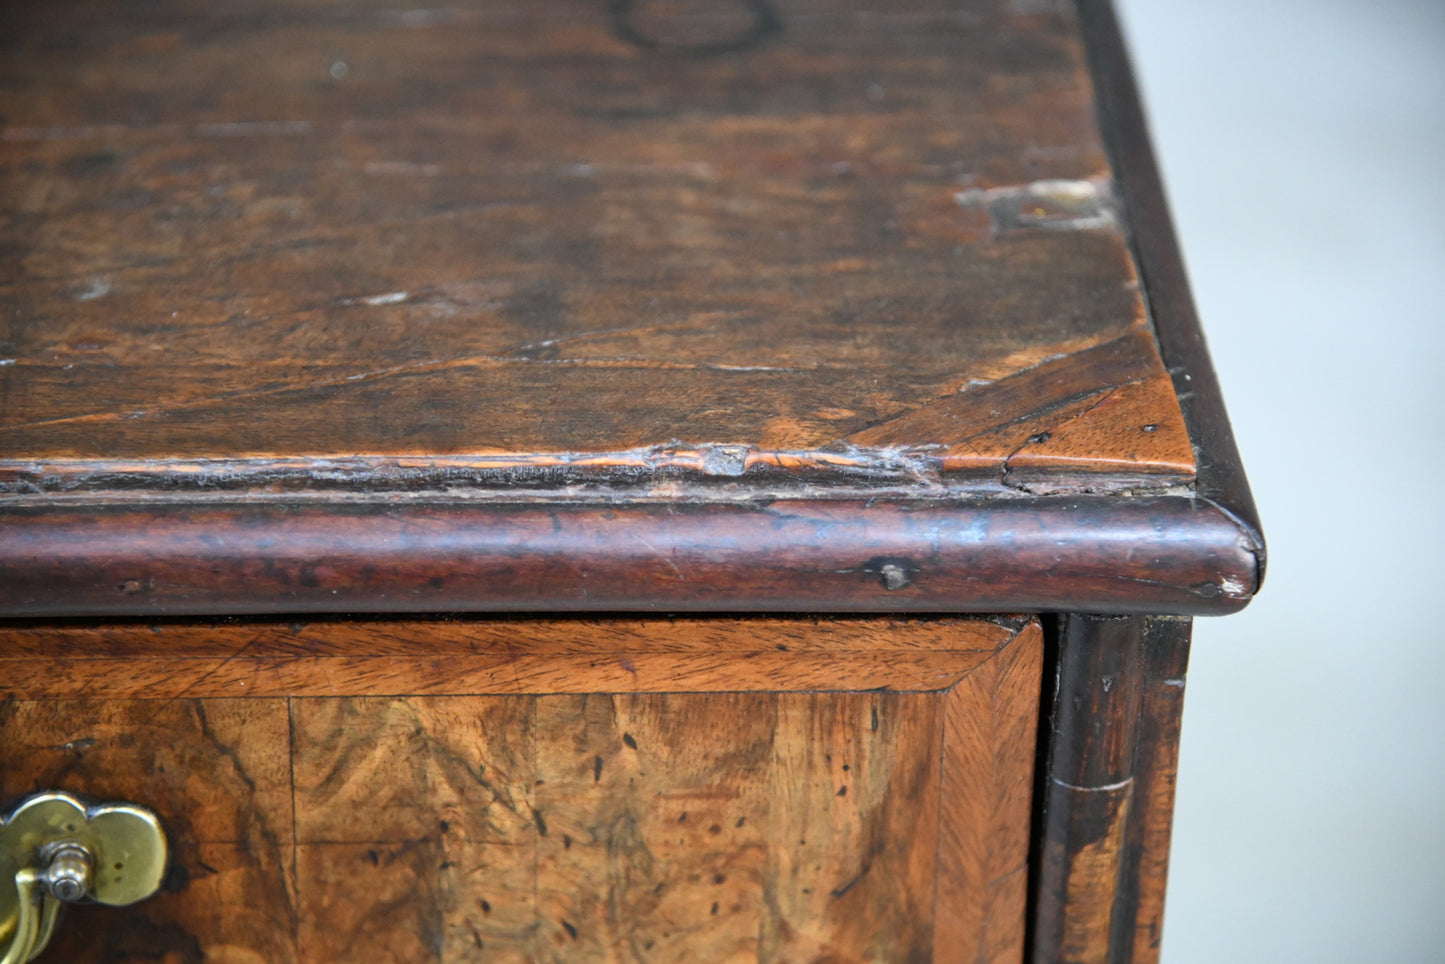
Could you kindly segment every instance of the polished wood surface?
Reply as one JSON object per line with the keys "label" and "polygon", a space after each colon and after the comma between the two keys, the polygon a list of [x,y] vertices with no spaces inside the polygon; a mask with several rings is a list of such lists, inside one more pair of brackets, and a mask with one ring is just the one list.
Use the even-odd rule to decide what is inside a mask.
{"label": "polished wood surface", "polygon": [[[1152,335],[1110,184],[1077,25],[1067,11],[1025,15],[1003,2],[889,4],[872,14],[823,0],[696,7],[561,0],[414,11],[259,1],[223,7],[175,1],[140,8],[85,2],[6,5],[3,40],[0,222],[4,235],[0,456],[10,491],[63,487],[118,473],[171,484],[313,476],[316,460],[362,457],[383,468],[420,459],[461,477],[525,479],[541,468],[612,476],[665,471],[727,476],[781,468],[847,476],[911,459],[933,471],[1015,482],[1059,471],[1160,485],[1192,478],[1194,457]],[[703,40],[762,17],[774,26],[719,57]],[[648,45],[645,37],[691,34],[691,43]]]}
{"label": "polished wood surface", "polygon": [[1237,521],[1211,504],[1190,498],[1054,497],[1023,500],[849,501],[658,502],[631,505],[441,504],[425,500],[198,503],[174,505],[65,503],[0,511],[0,610],[15,615],[495,611],[935,611],[1091,610],[1109,612],[1230,612],[1248,603],[1255,585],[1257,557]]}
{"label": "polished wood surface", "polygon": [[95,5],[78,2],[5,8],[0,190],[0,613],[31,616],[370,611],[624,610],[1232,612],[1257,588],[1263,549],[1248,512],[1196,489],[1196,443],[1180,406],[1199,358],[1163,360],[1130,243],[1128,193],[1105,154],[1081,23],[1073,10],[979,0],[948,10],[922,0],[869,12],[823,0],[700,5],[564,1],[411,11],[314,3]]}
{"label": "polished wood surface", "polygon": [[1114,168],[1118,193],[1132,231],[1134,253],[1145,289],[1162,356],[1175,384],[1177,397],[1198,459],[1194,491],[1197,497],[1217,505],[1238,520],[1257,561],[1257,581],[1262,581],[1267,554],[1259,519],[1192,297],[1180,245],[1176,237],[1120,24],[1109,0],[1078,0],[1080,23],[1092,70],[1102,130]]}
{"label": "polished wood surface", "polygon": [[[176,856],[166,893],[120,913],[76,909],[52,953],[69,960],[383,961],[498,960],[861,960],[1018,961],[1022,950],[1035,733],[1042,668],[1042,634],[1034,621],[936,620],[900,622],[761,618],[711,621],[445,620],[338,623],[235,622],[208,629],[183,625],[8,626],[0,636],[7,674],[33,666],[25,692],[0,705],[0,797],[52,786],[148,804],[165,814]],[[461,678],[442,695],[429,682],[450,654],[479,650],[507,655],[517,675]],[[273,696],[262,681],[283,652],[296,662],[293,696]],[[367,674],[335,664],[354,648],[392,667]],[[168,686],[175,662],[192,660],[205,675],[183,687]],[[81,659],[56,667],[49,653],[84,652],[100,673],[73,673]],[[650,663],[689,654],[699,658],[652,682]],[[567,677],[531,672],[526,655],[547,656]],[[802,673],[757,661],[778,652],[797,656]],[[215,665],[254,663],[235,676]],[[936,660],[919,669],[907,657],[926,654]],[[148,692],[126,680],[159,680]],[[637,678],[620,686],[616,666]]]}
{"label": "polished wood surface", "polygon": [[1072,616],[1061,619],[1044,770],[1038,783],[1041,845],[1037,853],[1031,964],[1155,964],[1159,956],[1179,732],[1191,627],[1187,619]]}
{"label": "polished wood surface", "polygon": [[[0,616],[0,797],[50,785],[155,804],[180,842],[168,894],[133,918],[84,909],[55,952],[76,960],[864,960],[1153,962],[1157,955],[1188,621],[1164,616],[1231,612],[1253,598],[1265,551],[1190,300],[1108,2],[843,5],[835,0],[567,0],[429,8],[257,0],[119,5],[70,0],[0,6]],[[1062,613],[1049,640],[1027,619],[741,617],[746,612]],[[508,620],[425,613],[518,612]]]}
{"label": "polished wood surface", "polygon": [[1190,620],[1150,620],[1142,656],[1143,693],[1135,770],[1134,813],[1127,836],[1128,857],[1123,884],[1122,918],[1125,929],[1132,924],[1133,933],[1122,935],[1120,942],[1129,948],[1128,964],[1158,964],[1163,938],[1164,906],[1174,806],[1180,734],[1191,633]]}
{"label": "polished wood surface", "polygon": [[21,699],[106,697],[168,699],[241,696],[353,696],[664,692],[685,680],[687,691],[881,689],[908,691],[946,688],[985,662],[1016,632],[1010,625],[972,619],[854,620],[833,618],[619,619],[484,619],[454,617],[430,619],[235,620],[217,623],[169,621],[156,624],[7,623],[0,626],[0,658],[6,695]]}

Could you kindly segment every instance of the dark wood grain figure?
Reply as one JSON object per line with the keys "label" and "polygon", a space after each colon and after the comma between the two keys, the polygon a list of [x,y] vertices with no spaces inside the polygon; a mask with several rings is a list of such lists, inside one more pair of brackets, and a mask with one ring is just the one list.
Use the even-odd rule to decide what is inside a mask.
{"label": "dark wood grain figure", "polygon": [[1061,961],[1082,964],[1157,961],[1161,942],[1163,902],[1183,694],[1190,637],[1188,620],[1077,616],[1067,620],[1059,632],[1058,672],[1039,804],[1044,827],[1037,862],[1038,909],[1033,934],[1034,964]]}
{"label": "dark wood grain figure", "polygon": [[1193,310],[1118,29],[1107,2],[754,0],[483,0],[450,8],[274,0],[124,4],[63,0],[0,7],[0,804],[47,786],[154,806],[176,842],[166,894],[126,911],[81,910],[52,953],[75,961],[956,961],[1153,963],[1157,957],[1189,616],[1237,611],[1260,587],[1265,547]]}
{"label": "dark wood grain figure", "polygon": [[[127,911],[118,946],[100,919],[120,912],[79,908],[55,952],[75,960],[135,961],[175,952],[183,961],[702,960],[935,959],[1016,960],[1023,935],[1031,780],[1043,638],[1037,624],[960,620],[469,621],[373,622],[369,624],[256,622],[195,626],[16,626],[5,633],[5,677],[33,682],[2,705],[0,797],[48,787],[145,802],[166,814],[176,851],[169,892]],[[457,676],[440,692],[433,681],[455,653],[482,651],[509,657],[521,675]],[[47,654],[61,640],[80,655],[60,667]],[[546,659],[552,673],[525,675],[526,656]],[[803,657],[789,666],[767,660],[783,651]],[[358,671],[350,650],[377,654]],[[656,661],[668,666],[660,682],[648,682]],[[197,664],[184,683],[174,667]],[[635,676],[620,686],[613,665]]]}
{"label": "dark wood grain figure", "polygon": [[[1078,24],[1064,12],[1037,17],[985,2],[951,13],[920,3],[870,15],[825,4],[763,4],[675,19],[657,4],[554,3],[415,13],[258,2],[248,15],[217,8],[14,7],[2,83],[7,91],[0,212],[8,245],[0,355],[0,509],[12,519],[0,564],[12,613],[496,608],[497,595],[419,588],[400,564],[393,587],[324,565],[339,547],[309,538],[266,564],[273,579],[228,578],[229,557],[200,564],[195,538],[227,542],[259,499],[367,554],[390,518],[414,530],[435,502],[481,506],[464,529],[513,542],[538,608],[619,608],[674,594],[642,577],[637,594],[568,591],[542,576],[610,527],[561,542],[518,532],[500,504],[689,503],[707,526],[729,526],[728,507],[755,499],[944,501],[1027,538],[1010,512],[1019,493],[1157,493],[1170,527],[1198,522],[1204,544],[1238,543],[1237,558],[1178,565],[1161,546],[1136,604],[1174,613],[1231,608],[1252,591],[1255,546],[1230,515],[1179,494],[1194,479],[1195,455],[1147,314],[1094,108]],[[977,594],[953,582],[934,589],[954,609],[1078,608],[1098,585],[1070,592]],[[772,593],[740,592],[736,608],[810,608],[851,594],[845,585],[798,585],[791,560]],[[111,548],[56,554],[74,523],[134,545],[158,569],[116,575]],[[862,570],[890,520],[862,512],[856,531],[826,537]],[[1096,559],[1086,525],[1066,513],[1042,522],[1050,541]],[[847,608],[938,608],[873,590]],[[388,511],[334,519],[360,500]],[[920,543],[893,546],[920,569]],[[722,581],[737,582],[749,565],[739,558]],[[65,24],[94,25],[77,44]],[[167,559],[191,572],[180,589]],[[1040,564],[1075,570],[1066,553]],[[121,499],[131,514],[93,509]]]}
{"label": "dark wood grain figure", "polygon": [[[1023,19],[989,3],[955,16],[919,2],[860,18],[847,5],[778,4],[778,39],[730,58],[651,55],[609,27],[606,4],[572,1],[401,16],[383,10],[259,2],[247,13],[178,5],[137,12],[109,6],[16,8],[7,63],[6,204],[13,245],[2,454],[31,463],[342,456],[511,456],[519,465],[567,454],[611,462],[660,445],[732,444],[759,461],[855,447],[931,453],[943,469],[1001,473],[1030,436],[1051,434],[1028,454],[1103,473],[1188,478],[1194,462],[1147,321],[1109,187],[1078,38],[1066,18]],[[1107,453],[1086,439],[1090,430],[1122,433],[1130,418],[1127,448]],[[1046,360],[1076,355],[1051,378],[1010,381]],[[64,47],[63,25],[84,17],[96,26],[83,44]]]}

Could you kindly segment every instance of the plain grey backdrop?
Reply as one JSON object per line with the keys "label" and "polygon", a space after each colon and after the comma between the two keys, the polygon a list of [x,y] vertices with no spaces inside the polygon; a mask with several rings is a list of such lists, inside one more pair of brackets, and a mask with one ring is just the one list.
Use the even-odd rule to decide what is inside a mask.
{"label": "plain grey backdrop", "polygon": [[1269,540],[1270,562],[1263,593],[1241,616],[1197,622],[1188,686],[1163,961],[1190,962],[1445,962],[1445,648],[1439,613],[1445,597],[1445,374],[1445,0],[1119,0],[1198,304]]}

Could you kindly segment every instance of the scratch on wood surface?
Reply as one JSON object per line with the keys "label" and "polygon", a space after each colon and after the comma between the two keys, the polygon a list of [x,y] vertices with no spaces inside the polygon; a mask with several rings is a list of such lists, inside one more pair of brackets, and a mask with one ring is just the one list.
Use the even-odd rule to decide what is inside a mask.
{"label": "scratch on wood surface", "polygon": [[194,135],[200,137],[244,137],[267,136],[292,136],[305,135],[312,132],[313,126],[309,120],[280,121],[240,121],[196,124],[192,129]]}
{"label": "scratch on wood surface", "polygon": [[112,290],[111,285],[106,278],[95,278],[81,290],[76,293],[75,297],[77,301],[92,301],[103,297]]}
{"label": "scratch on wood surface", "polygon": [[402,175],[432,177],[439,176],[443,171],[442,166],[434,163],[420,163],[401,161],[391,161],[389,162],[368,162],[363,165],[363,173],[371,175]]}
{"label": "scratch on wood surface", "polygon": [[0,129],[0,141],[12,142],[82,140],[121,136],[138,130],[181,131],[179,125],[140,125],[104,124],[43,127],[8,126]]}
{"label": "scratch on wood surface", "polygon": [[1074,791],[1086,793],[1111,793],[1130,786],[1136,781],[1132,776],[1116,782],[1091,786],[1083,786],[1067,782],[1056,777],[1049,778],[1053,784]]}
{"label": "scratch on wood surface", "polygon": [[159,406],[90,413],[0,426],[0,433],[54,425],[150,418],[203,407],[214,404],[269,397],[293,396],[318,390],[406,375],[434,375],[465,368],[499,367],[518,364],[601,369],[636,370],[705,371],[774,374],[789,374],[805,371],[848,370],[839,366],[820,365],[807,368],[775,368],[764,366],[735,366],[707,363],[668,362],[634,358],[544,359],[478,354],[453,358],[422,361],[387,368],[364,371],[344,376],[270,388],[235,391]]}
{"label": "scratch on wood surface", "polygon": [[315,127],[310,120],[255,120],[249,121],[215,122],[200,123],[189,126],[171,123],[149,124],[143,123],[123,124],[69,125],[47,127],[9,126],[0,129],[0,141],[12,142],[85,140],[115,138],[129,135],[142,134],[170,137],[190,136],[204,138],[287,136],[300,136],[312,133]]}
{"label": "scratch on wood surface", "polygon": [[[241,246],[231,241],[212,245],[197,244],[188,246],[184,253],[157,255],[94,265],[78,272],[58,272],[53,274],[29,273],[24,281],[0,283],[0,289],[28,285],[44,287],[52,282],[87,278],[100,271],[114,275],[125,272],[197,263],[203,266],[194,270],[212,272],[217,268],[256,262],[268,256],[284,252],[363,243],[375,237],[400,228],[419,228],[431,223],[453,221],[477,214],[518,207],[527,202],[519,199],[499,198],[432,211],[407,213],[404,217],[381,218],[358,228],[318,229],[309,225],[305,234],[267,243],[249,241]],[[258,316],[255,321],[284,317],[322,306],[315,304],[308,307]]]}
{"label": "scratch on wood surface", "polygon": [[1027,872],[1028,868],[1027,862],[991,879],[985,884],[986,890],[993,890],[1002,885],[1012,880],[1021,874]]}
{"label": "scratch on wood surface", "polygon": [[643,545],[647,547],[654,555],[672,569],[680,581],[686,581],[686,577],[671,557],[671,554],[663,551],[639,534],[634,534],[634,538]]}
{"label": "scratch on wood surface", "polygon": [[382,306],[398,304],[406,302],[410,296],[410,292],[404,290],[366,296],[344,297],[334,302],[340,306],[362,305],[371,306]]}
{"label": "scratch on wood surface", "polygon": [[995,235],[1030,229],[1059,230],[1094,230],[1115,228],[1119,222],[1108,179],[1098,178],[1077,180],[1047,179],[1024,184],[987,189],[967,189],[956,194],[955,199],[961,207],[985,210],[989,213]]}
{"label": "scratch on wood surface", "polygon": [[184,698],[189,694],[199,691],[207,681],[228,667],[232,662],[241,657],[255,643],[259,636],[251,638],[237,648],[200,677],[191,683],[184,693],[180,694],[178,698]]}
{"label": "scratch on wood surface", "polygon": [[1009,485],[1008,475],[1012,469],[1011,462],[1023,452],[1033,447],[1047,443],[1055,432],[1063,425],[1076,421],[1088,415],[1115,394],[1122,385],[1105,387],[1099,391],[1090,405],[1082,411],[1069,413],[1058,423],[1032,434],[1003,458],[1000,471],[1000,481]]}
{"label": "scratch on wood surface", "polygon": [[597,329],[528,342],[501,352],[500,357],[532,354],[564,344],[611,338],[620,335],[643,336],[660,332],[679,331],[705,331],[712,320],[710,317],[705,319],[691,318],[684,321],[655,323],[647,325],[627,326]]}
{"label": "scratch on wood surface", "polygon": [[[876,444],[906,437],[925,438],[937,445],[952,448],[961,446],[979,452],[975,443],[1006,428],[1039,420],[1053,413],[1069,413],[1077,403],[1142,379],[1127,379],[1079,392],[1050,397],[1042,406],[1022,408],[1007,393],[1015,393],[1025,385],[1028,377],[1047,374],[1044,370],[1048,362],[1042,362],[1014,375],[933,400],[848,437],[855,443]],[[1004,462],[1016,455],[1035,437],[1050,432],[1048,426],[1030,433],[1030,438],[1012,450],[995,457]],[[1001,397],[996,407],[989,407],[995,394]],[[1073,416],[1062,418],[1060,425],[1083,413],[1074,412]],[[1100,397],[1089,409],[1102,402]],[[1025,400],[1034,403],[1034,395]]]}

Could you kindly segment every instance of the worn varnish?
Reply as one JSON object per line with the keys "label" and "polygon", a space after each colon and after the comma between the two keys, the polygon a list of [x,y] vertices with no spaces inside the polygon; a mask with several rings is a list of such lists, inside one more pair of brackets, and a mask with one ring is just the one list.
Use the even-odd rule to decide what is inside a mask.
{"label": "worn varnish", "polygon": [[1179,728],[1190,636],[1188,619],[1073,616],[1064,620],[1059,633],[1058,671],[1052,699],[1045,770],[1040,779],[1041,845],[1036,856],[1037,884],[1032,964],[1154,964],[1159,958]]}
{"label": "worn varnish", "polygon": [[[76,961],[724,960],[1152,963],[1158,952],[1188,616],[1240,609],[1259,588],[1265,549],[1190,301],[1121,41],[1107,2],[752,0],[547,0],[409,9],[373,3],[62,0],[0,7],[0,617],[0,804],[46,786],[154,805],[177,841],[167,895],[128,911],[81,910],[52,953]],[[958,619],[956,613],[1051,613],[1048,645],[1032,618]]]}
{"label": "worn varnish", "polygon": [[[1004,4],[889,4],[873,14],[821,0],[685,7],[675,23],[659,3],[554,2],[415,11],[258,1],[236,8],[175,2],[133,9],[104,3],[7,6],[0,206],[6,249],[0,346],[0,463],[13,489],[74,485],[109,472],[205,482],[208,476],[309,474],[309,459],[431,460],[481,479],[578,461],[603,474],[674,467],[714,475],[803,465],[831,476],[908,452],[938,471],[1000,477],[1048,468],[1161,482],[1188,480],[1194,459],[1152,338],[1114,203],[1077,31],[1069,15],[1021,16]],[[707,35],[762,22],[770,27],[723,55],[708,56]],[[696,44],[650,45],[642,38],[692,30]],[[711,458],[687,453],[721,444],[738,450]]]}
{"label": "worn varnish", "polygon": [[15,615],[266,612],[641,609],[836,611],[1008,611],[1011,607],[1184,613],[1237,610],[1250,599],[1257,559],[1237,523],[1209,504],[1189,499],[1052,498],[991,504],[765,500],[748,503],[535,506],[372,502],[311,505],[243,501],[233,505],[60,505],[12,510],[0,528],[0,600]]}
{"label": "worn varnish", "polygon": [[948,9],[920,0],[870,11],[826,0],[671,5],[573,0],[420,10],[253,1],[239,5],[12,5],[1,14],[0,219],[0,612],[29,616],[532,610],[1225,612],[1241,607],[1257,586],[1262,548],[1247,515],[1198,490],[1195,445],[1176,391],[1201,364],[1162,358],[1098,115],[1081,23],[1072,11],[981,0]]}
{"label": "worn varnish", "polygon": [[[49,786],[143,802],[165,814],[176,855],[166,893],[120,914],[77,909],[52,953],[59,959],[104,960],[250,961],[645,960],[1019,961],[1043,638],[1035,622],[756,619],[701,621],[478,620],[128,625],[6,627],[0,642],[8,688],[0,734],[0,797]],[[515,674],[451,675],[448,659],[480,652],[514,662]],[[58,648],[84,655],[57,666],[49,655]],[[557,676],[527,670],[529,656],[555,668]],[[658,660],[669,666],[665,683],[650,677]],[[375,665],[358,670],[352,653],[364,653]]]}
{"label": "worn varnish", "polygon": [[132,624],[8,623],[0,631],[1,694],[14,699],[84,698],[99,690],[115,698],[179,699],[235,696],[424,695],[626,692],[666,692],[685,679],[687,691],[879,689],[915,691],[947,687],[988,660],[1014,630],[991,623],[961,619],[884,620],[736,618],[579,620],[537,619],[487,620],[454,617],[433,619],[250,620],[213,623],[169,621],[148,627]]}
{"label": "worn varnish", "polygon": [[1184,694],[1191,630],[1188,619],[1152,619],[1146,631],[1142,667],[1143,687],[1135,766],[1134,812],[1126,839],[1127,847],[1119,927],[1116,931],[1116,944],[1128,951],[1130,964],[1155,964],[1159,961],[1163,930],[1164,904]]}

